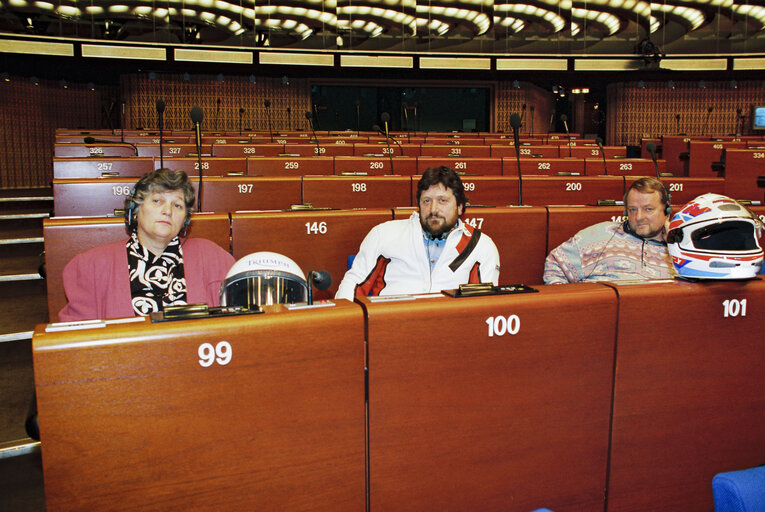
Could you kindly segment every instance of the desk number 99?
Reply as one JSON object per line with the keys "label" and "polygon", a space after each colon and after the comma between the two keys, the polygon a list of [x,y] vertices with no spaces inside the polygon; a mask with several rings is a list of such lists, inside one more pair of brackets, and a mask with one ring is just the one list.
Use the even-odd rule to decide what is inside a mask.
{"label": "desk number 99", "polygon": [[499,316],[486,318],[486,322],[488,326],[488,337],[498,336],[502,336],[506,334],[513,335],[517,334],[520,329],[520,318],[516,315],[511,315],[507,317]]}
{"label": "desk number 99", "polygon": [[216,362],[221,365],[226,365],[231,361],[232,355],[232,346],[226,341],[222,341],[214,346],[210,343],[204,343],[200,345],[198,349],[199,363],[202,367],[209,367]]}

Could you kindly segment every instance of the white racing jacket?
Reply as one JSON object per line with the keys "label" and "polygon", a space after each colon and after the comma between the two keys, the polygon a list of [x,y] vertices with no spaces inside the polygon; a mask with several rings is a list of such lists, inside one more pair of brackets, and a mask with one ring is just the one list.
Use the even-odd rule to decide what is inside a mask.
{"label": "white racing jacket", "polygon": [[351,267],[340,284],[335,298],[344,298],[350,300],[357,296],[411,294],[433,292],[457,288],[460,284],[486,282],[498,284],[499,268],[499,254],[493,241],[486,235],[459,220],[457,226],[449,234],[442,252],[431,273],[418,212],[414,212],[408,219],[387,221],[374,227],[364,239]]}

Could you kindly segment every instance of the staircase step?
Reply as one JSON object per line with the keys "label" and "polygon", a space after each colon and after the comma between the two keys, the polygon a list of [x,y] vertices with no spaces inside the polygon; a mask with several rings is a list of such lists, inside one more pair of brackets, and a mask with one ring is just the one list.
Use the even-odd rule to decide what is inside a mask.
{"label": "staircase step", "polygon": [[2,334],[13,333],[33,330],[37,324],[48,322],[48,313],[46,281],[42,279],[11,281],[0,281],[0,311],[3,311],[2,322]]}
{"label": "staircase step", "polygon": [[50,218],[50,212],[46,212],[44,213],[34,213],[12,214],[0,214],[0,221],[11,220],[18,220],[39,219]]}
{"label": "staircase step", "polygon": [[30,237],[28,238],[0,239],[0,245],[12,245],[25,244],[44,243],[44,237]]}

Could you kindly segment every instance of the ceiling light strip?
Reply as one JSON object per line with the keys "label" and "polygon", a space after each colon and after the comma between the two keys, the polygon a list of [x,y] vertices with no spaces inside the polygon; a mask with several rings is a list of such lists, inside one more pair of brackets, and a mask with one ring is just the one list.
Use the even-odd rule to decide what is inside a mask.
{"label": "ceiling light strip", "polygon": [[261,52],[259,55],[259,64],[266,64],[289,65],[319,66],[325,66],[329,67],[334,66],[334,55],[330,54],[291,53],[267,52]]}
{"label": "ceiling light strip", "polygon": [[491,58],[464,58],[442,57],[420,57],[420,69],[460,69],[483,70],[491,70]]}
{"label": "ceiling light strip", "polygon": [[211,50],[174,49],[174,57],[175,61],[194,62],[230,63],[247,64],[253,64],[253,56],[251,52],[216,51]]}
{"label": "ceiling light strip", "polygon": [[381,56],[359,55],[340,55],[340,63],[341,67],[363,67],[386,68],[405,68],[410,69],[414,67],[414,58],[411,56]]}
{"label": "ceiling light strip", "polygon": [[497,70],[513,70],[517,71],[526,70],[540,71],[544,70],[565,71],[569,68],[567,59],[536,59],[515,58],[509,59],[503,58],[496,60],[496,66]]}
{"label": "ceiling light strip", "polygon": [[645,65],[643,59],[574,59],[574,69],[577,71],[623,71],[644,69]]}
{"label": "ceiling light strip", "polygon": [[0,39],[0,52],[5,53],[14,53],[44,55],[65,56],[74,56],[74,45],[69,43],[59,43],[43,42],[24,40],[8,40]]}
{"label": "ceiling light strip", "polygon": [[166,50],[163,48],[158,48],[112,45],[104,45],[82,44],[81,49],[83,57],[147,60],[163,61],[167,60],[166,55]]}
{"label": "ceiling light strip", "polygon": [[702,71],[723,71],[727,70],[727,59],[713,59],[705,58],[683,59],[672,59],[666,58],[661,60],[660,64],[660,68],[663,69],[681,71],[693,71],[697,70]]}

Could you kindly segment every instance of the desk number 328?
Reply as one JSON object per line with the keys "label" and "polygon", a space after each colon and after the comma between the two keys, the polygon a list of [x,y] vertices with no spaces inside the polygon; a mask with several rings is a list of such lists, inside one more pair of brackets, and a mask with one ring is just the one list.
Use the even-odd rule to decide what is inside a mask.
{"label": "desk number 328", "polygon": [[231,361],[232,355],[232,348],[228,341],[221,341],[214,346],[210,343],[204,343],[200,345],[198,349],[199,363],[201,367],[210,367],[216,362],[220,365],[226,365]]}

